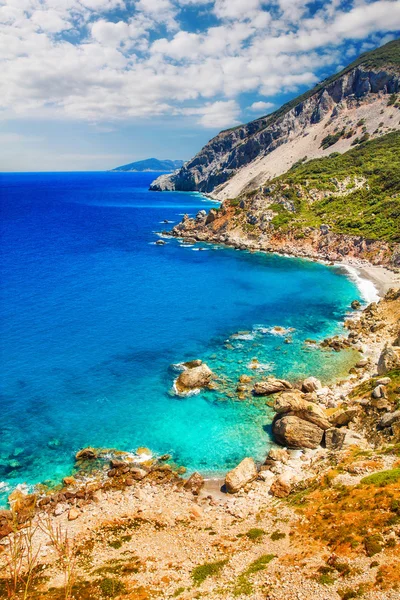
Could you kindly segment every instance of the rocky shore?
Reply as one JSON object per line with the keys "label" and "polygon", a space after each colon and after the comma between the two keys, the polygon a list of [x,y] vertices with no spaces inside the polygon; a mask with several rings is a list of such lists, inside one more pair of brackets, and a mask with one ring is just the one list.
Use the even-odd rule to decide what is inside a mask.
{"label": "rocky shore", "polygon": [[[357,597],[393,600],[398,597],[400,545],[400,291],[390,290],[381,301],[371,304],[345,323],[348,332],[340,342],[363,348],[363,356],[345,380],[327,388],[312,376],[297,384],[271,377],[253,384],[253,393],[272,405],[276,415],[271,428],[277,445],[271,449],[262,464],[256,464],[250,455],[226,475],[225,481],[205,480],[198,472],[187,476],[184,468],[173,464],[169,455],[155,457],[143,447],[134,454],[86,448],[77,453],[74,471],[55,491],[39,487],[33,495],[16,489],[9,499],[10,509],[0,512],[0,593],[12,598],[184,598],[246,598],[279,600],[342,599]],[[182,368],[184,391],[212,384],[212,376],[202,361],[193,361]]]}

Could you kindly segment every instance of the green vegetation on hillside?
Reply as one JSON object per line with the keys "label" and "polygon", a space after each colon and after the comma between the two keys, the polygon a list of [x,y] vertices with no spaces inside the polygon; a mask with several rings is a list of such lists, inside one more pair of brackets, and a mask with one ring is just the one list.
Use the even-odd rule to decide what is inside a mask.
{"label": "green vegetation on hillside", "polygon": [[[379,138],[359,144],[354,148],[343,154],[334,153],[329,156],[294,165],[290,171],[272,181],[283,189],[284,196],[294,204],[296,212],[288,212],[281,204],[274,204],[270,207],[278,214],[273,221],[275,227],[280,228],[312,226],[318,226],[323,223],[330,225],[334,232],[363,236],[370,239],[382,239],[391,242],[400,242],[400,132],[393,132]],[[311,202],[309,190],[319,190],[337,192],[336,182],[348,181],[346,194],[331,196]],[[367,181],[359,188],[355,187],[354,178],[363,178]]]}

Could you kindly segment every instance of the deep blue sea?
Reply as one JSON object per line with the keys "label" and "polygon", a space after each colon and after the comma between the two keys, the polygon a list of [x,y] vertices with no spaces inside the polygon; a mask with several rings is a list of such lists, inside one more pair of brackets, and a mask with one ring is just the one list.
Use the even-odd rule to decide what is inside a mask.
{"label": "deep blue sea", "polygon": [[[208,209],[214,204],[199,194],[148,192],[148,186],[156,173],[43,173],[37,174],[1,174],[1,368],[0,480],[4,497],[15,484],[57,481],[70,472],[75,451],[87,445],[133,450],[142,445],[157,453],[172,453],[175,462],[208,474],[222,472],[248,454],[261,459],[269,449],[271,412],[263,399],[238,400],[235,390],[240,373],[261,377],[270,374],[292,378],[314,375],[328,381],[335,370],[347,371],[352,355],[311,349],[303,343],[306,338],[320,339],[339,330],[352,300],[361,296],[354,283],[339,269],[300,260],[212,247],[183,247],[178,240],[168,240],[165,246],[155,245],[156,232],[173,226],[161,223],[164,219],[177,223],[184,212],[193,215],[200,209]],[[184,398],[175,397],[171,391],[175,374],[169,365],[194,358],[204,359],[221,378],[218,390]],[[294,329],[282,336],[270,329],[275,326]],[[258,358],[258,370],[251,369],[253,358]],[[292,343],[283,342],[290,335]]]}

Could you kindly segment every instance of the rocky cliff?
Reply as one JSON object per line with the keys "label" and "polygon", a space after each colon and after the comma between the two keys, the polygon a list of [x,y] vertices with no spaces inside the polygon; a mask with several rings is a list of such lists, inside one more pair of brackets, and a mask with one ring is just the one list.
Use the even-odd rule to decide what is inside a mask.
{"label": "rocky cliff", "polygon": [[[394,127],[399,128],[399,122],[385,109],[389,96],[398,92],[400,88],[400,62],[399,58],[400,40],[396,40],[377,50],[363,55],[340,73],[319,84],[313,89],[280,108],[275,113],[221,133],[211,140],[194,158],[173,174],[162,176],[153,182],[151,190],[195,190],[211,194],[218,199],[234,198],[246,190],[255,189],[266,181],[285,172],[296,162],[306,156],[312,158],[328,155],[333,151],[343,152],[349,149],[357,134],[357,123],[363,122],[364,134],[375,137]],[[324,141],[328,134],[333,137],[346,124],[350,124],[347,137],[338,136],[333,144],[326,145]]]}

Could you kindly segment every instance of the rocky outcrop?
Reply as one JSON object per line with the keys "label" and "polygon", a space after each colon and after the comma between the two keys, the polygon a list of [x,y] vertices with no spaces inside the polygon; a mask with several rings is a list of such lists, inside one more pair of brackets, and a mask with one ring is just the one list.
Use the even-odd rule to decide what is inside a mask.
{"label": "rocky outcrop", "polygon": [[182,365],[183,371],[178,377],[175,382],[175,388],[178,394],[185,395],[198,389],[209,387],[213,377],[213,373],[209,367],[205,363],[201,363],[201,361],[191,361]]}
{"label": "rocky outcrop", "polygon": [[278,415],[293,415],[300,419],[314,424],[323,430],[328,429],[331,425],[322,408],[313,402],[307,401],[302,393],[297,391],[280,394],[275,401],[273,407],[275,411]]}
{"label": "rocky outcrop", "polygon": [[237,492],[246,485],[250,483],[255,480],[258,474],[254,460],[251,458],[244,458],[239,464],[239,465],[229,472],[227,474],[225,478],[225,486],[227,492],[232,494]]}
{"label": "rocky outcrop", "polygon": [[400,368],[400,348],[391,346],[387,344],[380,356],[377,369],[379,375],[383,375],[394,369]]}
{"label": "rocky outcrop", "polygon": [[316,448],[321,444],[324,432],[323,429],[312,423],[293,415],[286,415],[281,418],[276,419],[273,424],[273,433],[275,440],[280,444],[292,448]]}
{"label": "rocky outcrop", "polygon": [[292,385],[288,381],[271,377],[264,381],[256,382],[253,389],[253,394],[261,396],[265,396],[292,389]]}

